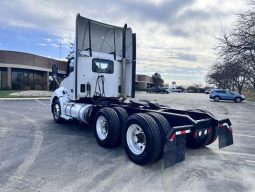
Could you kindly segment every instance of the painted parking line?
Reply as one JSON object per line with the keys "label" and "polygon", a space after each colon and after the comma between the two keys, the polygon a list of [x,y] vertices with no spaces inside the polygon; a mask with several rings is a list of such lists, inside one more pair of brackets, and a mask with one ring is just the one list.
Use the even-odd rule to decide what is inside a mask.
{"label": "painted parking line", "polygon": [[246,156],[255,157],[255,154],[245,153],[236,152],[224,151],[217,151],[217,153],[228,155],[244,156]]}
{"label": "painted parking line", "polygon": [[232,135],[243,137],[255,138],[255,136],[251,135],[247,135],[239,134],[234,134]]}
{"label": "painted parking line", "polygon": [[242,134],[246,133],[244,134],[251,133],[251,131],[250,130],[246,130],[238,131],[240,130],[236,131],[235,129],[234,134]]}
{"label": "painted parking line", "polygon": [[38,100],[34,100],[36,101],[44,106],[46,106],[46,104]]}
{"label": "painted parking line", "polygon": [[232,124],[236,125],[234,124],[239,125],[243,125],[254,126],[255,124],[255,123],[237,123],[235,122]]}
{"label": "painted parking line", "polygon": [[38,123],[33,119],[28,116],[21,114],[15,113],[15,114],[25,121],[30,123],[32,124],[35,131],[34,134],[34,141],[32,146],[29,152],[23,160],[22,162],[13,174],[13,175],[9,177],[7,184],[2,188],[1,187],[1,191],[13,191],[9,189],[13,189],[18,188],[19,182],[20,181],[24,178],[27,172],[31,167],[39,154],[43,141],[43,133]]}
{"label": "painted parking line", "polygon": [[250,160],[246,160],[246,162],[250,163],[254,163],[255,165],[255,161]]}
{"label": "painted parking line", "polygon": [[0,138],[5,136],[8,131],[9,131],[9,128],[7,127],[0,127]]}

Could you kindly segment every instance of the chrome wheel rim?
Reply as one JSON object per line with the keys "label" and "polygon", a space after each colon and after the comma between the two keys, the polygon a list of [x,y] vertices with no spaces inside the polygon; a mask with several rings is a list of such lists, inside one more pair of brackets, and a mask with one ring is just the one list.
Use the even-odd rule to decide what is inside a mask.
{"label": "chrome wheel rim", "polygon": [[241,101],[240,98],[238,98],[235,100],[239,103]]}
{"label": "chrome wheel rim", "polygon": [[128,146],[132,153],[136,154],[134,155],[139,155],[143,153],[145,149],[146,145],[146,138],[144,133],[142,129],[139,125],[135,124],[133,124],[128,127],[126,135],[126,139]]}
{"label": "chrome wheel rim", "polygon": [[108,134],[108,130],[107,121],[105,117],[103,116],[99,116],[96,122],[96,130],[98,137],[102,140],[106,139],[106,138]]}
{"label": "chrome wheel rim", "polygon": [[54,113],[54,117],[57,121],[59,119],[60,113],[60,108],[59,104],[55,104],[54,106],[53,115]]}

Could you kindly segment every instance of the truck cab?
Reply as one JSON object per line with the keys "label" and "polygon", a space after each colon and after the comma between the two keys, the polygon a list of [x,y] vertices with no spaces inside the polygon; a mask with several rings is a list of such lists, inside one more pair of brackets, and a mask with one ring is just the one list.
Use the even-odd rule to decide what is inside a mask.
{"label": "truck cab", "polygon": [[61,83],[59,87],[60,91],[57,90],[55,96],[60,97],[64,92],[67,96],[67,100],[76,101],[83,99],[89,99],[97,97],[109,97],[114,98],[125,97],[134,97],[135,91],[135,81],[136,43],[135,34],[132,33],[132,29],[127,27],[127,24],[123,27],[119,27],[106,24],[82,17],[78,14],[76,18],[76,35],[74,45],[74,52],[68,60],[66,77]]}
{"label": "truck cab", "polygon": [[[75,93],[77,94],[77,99],[93,97],[94,96],[119,97],[121,93],[120,94],[121,72],[121,67],[122,63],[118,60],[114,60],[114,56],[112,54],[108,54],[96,52],[93,52],[93,57],[89,57],[89,51],[83,51],[79,56],[77,64],[77,71],[75,71],[75,64],[76,60],[75,56],[71,57],[68,61],[67,66],[67,71],[65,79],[61,82],[60,87],[63,87],[69,93],[67,97],[71,100],[76,100]],[[75,91],[75,82],[77,83],[77,88]],[[76,72],[78,77],[76,82]]]}

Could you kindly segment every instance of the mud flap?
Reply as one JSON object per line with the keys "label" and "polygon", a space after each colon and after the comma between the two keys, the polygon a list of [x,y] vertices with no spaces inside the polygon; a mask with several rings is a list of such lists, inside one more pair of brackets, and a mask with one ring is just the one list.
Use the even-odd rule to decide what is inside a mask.
{"label": "mud flap", "polygon": [[185,135],[180,135],[176,136],[174,140],[172,141],[167,141],[164,147],[164,167],[167,168],[175,165],[176,164],[181,162],[185,160],[186,141],[186,135],[184,134]]}
{"label": "mud flap", "polygon": [[219,130],[218,134],[220,135],[218,135],[219,147],[220,149],[233,144],[233,135],[231,127],[231,123],[229,119],[223,119],[225,120],[220,120],[219,123]]}

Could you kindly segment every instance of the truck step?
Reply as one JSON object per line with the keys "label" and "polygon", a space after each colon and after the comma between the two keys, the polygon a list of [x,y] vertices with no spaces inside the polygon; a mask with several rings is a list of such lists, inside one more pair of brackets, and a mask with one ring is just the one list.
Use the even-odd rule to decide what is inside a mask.
{"label": "truck step", "polygon": [[73,120],[73,118],[66,115],[60,115],[60,117],[66,120]]}

